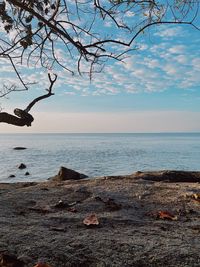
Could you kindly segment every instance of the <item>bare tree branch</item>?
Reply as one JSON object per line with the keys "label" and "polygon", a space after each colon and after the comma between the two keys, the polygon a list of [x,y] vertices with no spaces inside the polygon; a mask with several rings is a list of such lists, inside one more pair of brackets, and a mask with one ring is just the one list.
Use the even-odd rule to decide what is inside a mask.
{"label": "bare tree branch", "polygon": [[47,90],[47,94],[40,96],[36,98],[23,110],[16,108],[14,111],[14,115],[4,112],[0,112],[0,123],[4,123],[11,124],[17,126],[27,126],[27,127],[31,126],[31,125],[34,120],[33,116],[29,113],[29,112],[34,105],[38,102],[55,94],[52,92],[53,88],[53,87],[57,79],[57,75],[55,74],[54,73],[54,78],[52,78],[50,72],[48,75],[48,78],[50,82],[49,88]]}
{"label": "bare tree branch", "polygon": [[52,92],[53,86],[57,79],[57,75],[55,73],[54,75],[54,79],[51,78],[51,74],[49,73],[48,72],[48,76],[50,83],[50,85],[48,89],[47,90],[47,94],[45,94],[35,99],[26,107],[24,111],[28,113],[35,104],[40,101],[53,95],[55,94],[53,93]]}
{"label": "bare tree branch", "polygon": [[[114,60],[121,61],[124,56],[131,51],[136,50],[135,40],[140,36],[149,28],[161,25],[188,25],[197,30],[200,30],[199,19],[199,0],[165,0],[108,0],[104,1],[100,0],[83,0],[79,1],[75,0],[68,1],[64,0],[47,0],[43,1],[39,0],[2,0],[0,3],[0,22],[5,32],[1,31],[0,38],[0,58],[7,58],[23,88],[19,89],[14,85],[4,85],[0,93],[0,97],[5,96],[13,91],[28,90],[30,84],[26,82],[21,72],[24,66],[38,66],[49,71],[57,68],[74,74],[75,72],[80,74],[87,73],[91,80],[92,74],[102,70],[104,65],[110,60]],[[12,124],[19,126],[25,125],[30,126],[33,120],[29,112],[34,105],[40,101],[53,95],[52,89],[57,79],[57,74],[53,79],[49,73],[48,77],[50,86],[46,94],[42,95],[35,99],[23,110],[15,109],[14,115],[6,113],[0,113],[0,122],[6,122]],[[108,30],[107,23],[112,26],[112,30]],[[71,65],[67,63],[70,57]],[[18,63],[21,64],[19,73]],[[56,52],[61,50],[61,54]]]}

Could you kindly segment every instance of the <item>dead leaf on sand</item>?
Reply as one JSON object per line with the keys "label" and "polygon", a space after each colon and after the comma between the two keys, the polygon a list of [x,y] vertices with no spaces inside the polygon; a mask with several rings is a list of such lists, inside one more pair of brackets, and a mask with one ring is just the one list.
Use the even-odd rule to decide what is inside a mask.
{"label": "dead leaf on sand", "polygon": [[77,212],[77,209],[73,207],[71,207],[66,210],[73,213],[75,213]]}
{"label": "dead leaf on sand", "polygon": [[83,224],[85,224],[87,226],[95,226],[99,225],[99,221],[95,213],[89,215],[83,220]]}
{"label": "dead leaf on sand", "polygon": [[157,211],[148,213],[147,215],[149,215],[156,218],[157,219],[170,220],[175,221],[179,218],[177,216],[168,211],[164,211],[164,210],[162,211]]}
{"label": "dead leaf on sand", "polygon": [[37,206],[37,205],[33,207],[28,208],[30,209],[28,210],[34,211],[38,213],[44,214],[48,213],[52,211],[50,206],[49,205],[43,206]]}
{"label": "dead leaf on sand", "polygon": [[200,202],[200,193],[194,193],[194,195],[193,193],[191,197],[195,200],[199,202]]}
{"label": "dead leaf on sand", "polygon": [[158,214],[158,218],[161,219],[174,220],[172,221],[177,220],[177,216],[176,216],[171,213],[167,211],[159,211]]}
{"label": "dead leaf on sand", "polygon": [[51,266],[45,263],[39,263],[34,266],[35,267],[51,267]]}

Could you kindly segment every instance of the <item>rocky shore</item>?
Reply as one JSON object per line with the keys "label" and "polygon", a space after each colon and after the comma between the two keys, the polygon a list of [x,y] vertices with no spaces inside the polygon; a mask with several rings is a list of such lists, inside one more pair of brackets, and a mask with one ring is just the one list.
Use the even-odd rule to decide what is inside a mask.
{"label": "rocky shore", "polygon": [[[93,179],[69,180],[63,181],[55,178],[46,182],[38,183],[26,183],[0,184],[0,267],[88,267],[117,267],[168,266],[172,267],[187,266],[200,266],[200,172],[159,171],[161,172],[139,172],[128,176],[102,177]],[[96,219],[99,223],[90,222],[91,215]],[[88,218],[90,226],[84,222]]]}

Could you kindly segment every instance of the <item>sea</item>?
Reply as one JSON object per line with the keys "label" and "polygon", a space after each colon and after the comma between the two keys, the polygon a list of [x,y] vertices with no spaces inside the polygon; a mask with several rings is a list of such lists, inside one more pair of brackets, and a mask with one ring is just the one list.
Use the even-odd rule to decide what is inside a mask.
{"label": "sea", "polygon": [[[132,174],[136,171],[167,170],[191,170],[195,171],[200,170],[200,133],[113,133],[111,134],[0,134],[0,182],[38,181],[43,181],[57,174],[61,166],[69,168],[85,174],[91,177]],[[19,163],[23,163],[28,167],[23,170],[18,169]],[[15,150],[12,148],[21,146],[26,148],[26,150]],[[16,175],[11,179],[9,175]],[[24,175],[28,171],[30,175]]]}

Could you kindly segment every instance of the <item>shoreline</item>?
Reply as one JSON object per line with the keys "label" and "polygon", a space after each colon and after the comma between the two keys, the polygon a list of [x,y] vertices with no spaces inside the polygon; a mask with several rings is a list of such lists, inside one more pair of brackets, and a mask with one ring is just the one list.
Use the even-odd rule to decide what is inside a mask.
{"label": "shoreline", "polygon": [[[40,261],[46,262],[50,267],[62,267],[89,266],[94,267],[111,266],[115,267],[128,266],[200,266],[200,258],[199,253],[200,245],[199,241],[200,233],[200,203],[198,196],[200,189],[200,172],[195,172],[195,176],[199,181],[193,182],[172,182],[169,178],[176,174],[169,171],[160,171],[158,172],[138,172],[132,175],[122,176],[100,177],[93,179],[71,180],[59,182],[54,181],[36,182],[0,183],[0,259],[6,260],[6,255],[14,255],[16,261],[21,261],[20,265],[10,265],[11,267],[18,266],[34,267]],[[99,225],[87,226],[82,222],[87,216],[95,213],[99,221]],[[161,218],[159,212],[167,212],[172,218]],[[160,179],[168,174],[168,180],[164,181]],[[157,177],[156,181],[152,181],[152,177]],[[189,172],[193,176],[194,172]]]}

